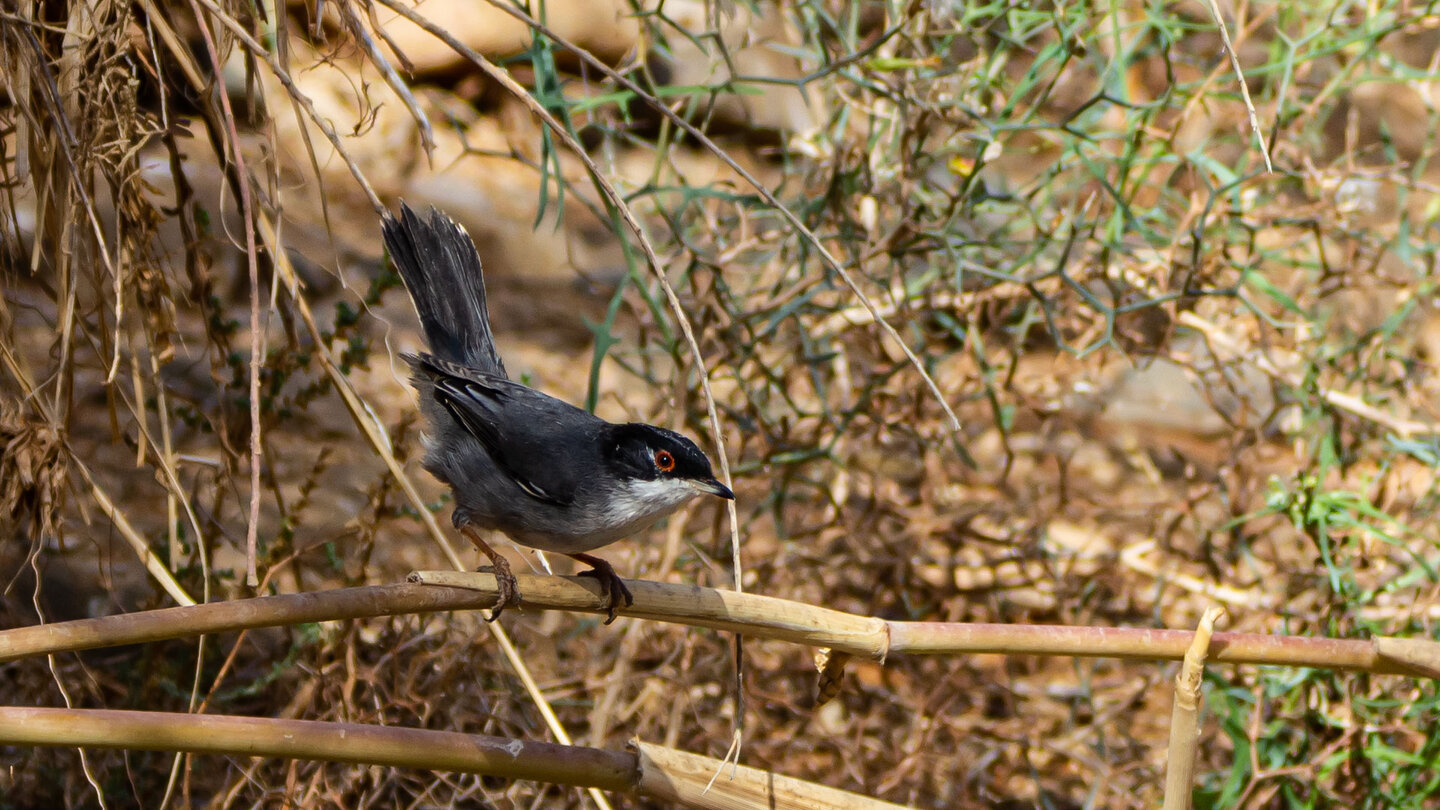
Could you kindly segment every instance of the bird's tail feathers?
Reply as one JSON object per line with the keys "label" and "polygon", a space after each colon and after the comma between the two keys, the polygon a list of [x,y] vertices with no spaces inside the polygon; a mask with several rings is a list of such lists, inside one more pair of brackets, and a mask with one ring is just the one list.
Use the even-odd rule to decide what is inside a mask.
{"label": "bird's tail feathers", "polygon": [[481,262],[473,242],[463,227],[435,208],[424,218],[402,202],[398,217],[387,213],[382,218],[383,237],[391,260],[399,272],[414,303],[432,352],[442,359],[466,365],[487,373],[507,376],[495,349],[489,323]]}

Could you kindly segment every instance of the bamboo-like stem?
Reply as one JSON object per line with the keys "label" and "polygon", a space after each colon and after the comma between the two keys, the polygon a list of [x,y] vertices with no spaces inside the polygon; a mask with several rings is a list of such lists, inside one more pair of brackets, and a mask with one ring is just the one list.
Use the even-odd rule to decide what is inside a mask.
{"label": "bamboo-like stem", "polygon": [[[883,661],[887,653],[886,621],[779,598],[697,586],[627,580],[635,604],[618,612],[627,617],[677,623],[808,645],[835,648],[874,660]],[[522,577],[517,577],[522,600],[521,609],[532,608],[595,612],[606,612],[609,602],[593,578],[547,577]],[[493,595],[496,591],[494,576],[483,572],[425,571],[411,574],[411,581],[433,586],[473,589]]]}
{"label": "bamboo-like stem", "polygon": [[1163,810],[1190,810],[1192,803],[1194,774],[1199,732],[1199,709],[1202,697],[1201,688],[1205,665],[1213,638],[1214,625],[1224,611],[1217,607],[1209,607],[1202,615],[1181,669],[1177,675],[1168,748]]}
{"label": "bamboo-like stem", "polygon": [[738,810],[745,808],[793,808],[797,810],[881,810],[900,806],[879,800],[754,768],[733,765],[708,757],[636,741],[631,744],[639,753],[640,775],[637,792],[645,796],[690,807],[711,807]]}
{"label": "bamboo-like stem", "polygon": [[[629,580],[635,604],[618,612],[624,616],[713,628],[833,650],[879,662],[894,654],[1013,654],[1103,657],[1139,660],[1181,660],[1194,637],[1192,630],[886,621],[772,597],[692,586]],[[0,662],[38,655],[156,641],[252,628],[392,615],[494,607],[497,591],[494,576],[485,573],[421,572],[412,583],[342,589],[220,602],[26,627],[0,631]],[[1209,662],[1309,667],[1440,678],[1440,643],[1419,639],[1350,640],[1217,632],[1211,641]],[[552,609],[604,613],[609,603],[590,578],[516,575],[522,610]]]}
{"label": "bamboo-like stem", "polygon": [[209,603],[16,628],[0,631],[0,663],[31,656],[174,639],[198,635],[284,625],[449,610],[493,607],[494,597],[479,592],[406,585],[389,585],[339,589]]}
{"label": "bamboo-like stem", "polygon": [[[738,767],[733,773],[720,760],[637,742],[638,753],[508,739],[484,735],[351,723],[115,710],[0,707],[0,744],[150,750],[238,756],[260,756],[482,774],[623,792],[699,808],[726,808],[730,810],[794,809],[828,807],[884,810],[895,805],[754,768]],[[704,790],[707,779],[723,767],[724,771],[708,794]]]}
{"label": "bamboo-like stem", "polygon": [[636,756],[597,749],[451,732],[351,723],[119,710],[0,707],[0,739],[4,744],[150,750],[301,759],[473,773],[623,791],[633,789],[639,778]]}
{"label": "bamboo-like stem", "polygon": [[[891,653],[928,654],[980,653],[1058,655],[1146,660],[1182,660],[1194,636],[1193,631],[1165,629],[921,622],[890,622]],[[1391,641],[1416,642],[1416,649],[1404,651],[1380,643],[1383,639],[1359,640],[1237,633],[1215,633],[1212,640],[1209,660],[1216,663],[1310,667],[1434,678],[1440,677],[1440,669],[1426,664],[1422,649],[1434,655],[1440,643],[1416,639],[1400,639]]]}

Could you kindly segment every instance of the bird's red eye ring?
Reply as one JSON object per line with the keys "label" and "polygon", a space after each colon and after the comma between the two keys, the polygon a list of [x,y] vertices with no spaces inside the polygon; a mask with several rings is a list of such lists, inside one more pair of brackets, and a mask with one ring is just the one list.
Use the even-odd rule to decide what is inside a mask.
{"label": "bird's red eye ring", "polygon": [[675,469],[676,463],[674,456],[668,450],[657,450],[654,455],[654,461],[658,469],[662,472],[670,472]]}

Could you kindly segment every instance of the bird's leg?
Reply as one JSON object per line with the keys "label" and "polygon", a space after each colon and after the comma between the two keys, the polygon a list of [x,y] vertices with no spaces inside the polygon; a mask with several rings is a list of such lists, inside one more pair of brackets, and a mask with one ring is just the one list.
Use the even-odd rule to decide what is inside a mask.
{"label": "bird's leg", "polygon": [[608,617],[604,624],[609,624],[614,621],[623,599],[625,608],[633,605],[633,597],[627,586],[607,561],[588,554],[579,553],[566,555],[576,560],[592,566],[592,570],[580,572],[579,576],[591,576],[599,582],[603,592],[609,597]]}
{"label": "bird's leg", "polygon": [[493,572],[497,580],[498,598],[496,605],[492,609],[488,621],[495,621],[506,607],[518,607],[521,601],[514,576],[506,559],[482,539],[477,531],[471,526],[460,527],[460,532],[491,560]]}

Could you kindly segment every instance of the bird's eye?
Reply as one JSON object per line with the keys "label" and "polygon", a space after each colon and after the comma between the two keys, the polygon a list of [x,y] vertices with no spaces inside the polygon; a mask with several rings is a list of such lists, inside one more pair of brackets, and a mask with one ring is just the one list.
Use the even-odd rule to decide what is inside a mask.
{"label": "bird's eye", "polygon": [[654,454],[654,461],[658,469],[662,472],[670,472],[674,470],[676,463],[674,457],[668,450],[657,450]]}

